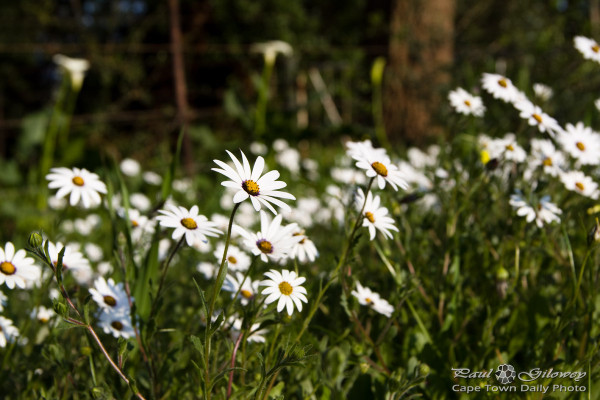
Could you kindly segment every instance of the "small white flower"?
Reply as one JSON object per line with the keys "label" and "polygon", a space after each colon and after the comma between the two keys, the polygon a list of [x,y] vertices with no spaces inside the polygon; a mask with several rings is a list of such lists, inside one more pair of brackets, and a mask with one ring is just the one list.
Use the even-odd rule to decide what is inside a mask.
{"label": "small white flower", "polygon": [[289,170],[292,174],[296,175],[300,172],[301,158],[299,151],[293,148],[287,148],[283,150],[276,153],[275,158],[277,163],[282,166]]}
{"label": "small white flower", "polygon": [[285,210],[289,210],[290,206],[275,198],[282,198],[295,200],[294,196],[286,192],[278,191],[286,186],[286,182],[277,181],[280,175],[278,171],[274,170],[262,175],[265,165],[264,160],[260,155],[257,159],[252,170],[244,153],[241,151],[242,159],[242,164],[231,152],[227,151],[235,166],[235,169],[223,162],[218,160],[213,161],[221,168],[212,168],[212,170],[221,173],[231,180],[222,182],[223,186],[238,190],[232,199],[235,204],[239,203],[249,198],[256,211],[261,211],[261,204],[267,207],[273,214],[277,214],[271,203]]}
{"label": "small white flower", "polygon": [[191,247],[196,239],[207,241],[207,236],[211,236],[215,237],[223,233],[215,228],[216,224],[210,221],[203,215],[198,215],[199,209],[195,204],[190,210],[170,204],[167,206],[168,210],[158,210],[162,215],[156,217],[162,227],[174,228],[172,236],[173,240],[178,240],[185,235],[185,239],[188,245]]}
{"label": "small white flower", "polygon": [[9,289],[13,289],[16,285],[20,288],[25,289],[28,283],[32,283],[40,278],[41,272],[38,266],[34,265],[34,259],[27,256],[25,250],[21,249],[15,252],[15,246],[10,242],[6,242],[4,249],[0,248],[0,285],[4,283]]}
{"label": "small white flower", "polygon": [[81,88],[85,75],[86,71],[90,68],[90,64],[88,60],[76,58],[72,58],[61,54],[57,54],[53,56],[53,61],[58,65],[64,69],[69,75],[71,79],[71,83],[73,88],[77,91]]}
{"label": "small white flower", "polygon": [[530,126],[536,126],[540,132],[548,132],[553,138],[556,133],[562,132],[562,129],[556,120],[542,111],[540,107],[534,104],[530,100],[524,99],[516,102],[514,105],[516,109],[520,111],[520,117],[527,120]]}
{"label": "small white flower", "polygon": [[253,281],[247,277],[244,281],[244,274],[236,271],[235,276],[228,274],[225,278],[223,286],[223,290],[231,292],[232,299],[239,290],[238,298],[243,306],[247,305],[251,299],[253,299],[258,292],[260,281]]}
{"label": "small white flower", "polygon": [[574,39],[574,44],[576,49],[583,55],[584,59],[588,59],[600,63],[600,47],[596,41],[592,39],[582,36],[576,36]]}
{"label": "small white flower", "polygon": [[255,155],[259,156],[263,156],[267,154],[268,150],[268,148],[265,144],[258,142],[252,142],[249,147],[251,152]]}
{"label": "small white flower", "polygon": [[483,104],[481,97],[471,95],[471,94],[462,88],[458,88],[449,92],[448,98],[453,108],[459,113],[466,115],[472,115],[480,117],[484,115],[485,111],[485,107]]}
{"label": "small white flower", "polygon": [[510,79],[498,74],[484,73],[482,77],[482,87],[496,99],[500,99],[506,102],[512,103],[523,97],[519,90],[515,87]]}
{"label": "small white flower", "polygon": [[[246,271],[249,267],[251,263],[251,258],[244,252],[235,245],[229,244],[226,259],[228,262],[228,271]],[[219,243],[214,251],[214,255],[220,263],[225,247],[225,243]]]}
{"label": "small white flower", "polygon": [[306,289],[301,285],[305,282],[306,278],[302,277],[298,277],[294,271],[282,270],[281,272],[274,270],[264,273],[269,279],[261,282],[261,286],[268,286],[261,293],[268,296],[265,300],[265,304],[270,304],[278,300],[277,311],[281,312],[285,306],[287,310],[288,315],[292,315],[295,305],[300,313],[302,310],[302,302],[308,303],[306,296]]}
{"label": "small white flower", "polygon": [[356,161],[356,166],[361,169],[365,170],[366,176],[372,178],[376,177],[378,186],[381,190],[385,188],[386,183],[389,183],[396,192],[399,187],[403,189],[408,189],[408,183],[404,180],[402,175],[397,166],[393,164],[388,156],[377,149],[371,150],[362,149],[363,154],[361,155],[357,154],[353,156]]}
{"label": "small white flower", "polygon": [[287,258],[291,252],[295,243],[299,242],[302,238],[293,236],[292,233],[297,229],[297,225],[293,223],[286,226],[282,226],[282,215],[280,214],[270,221],[266,213],[261,211],[260,213],[261,221],[261,230],[256,233],[251,233],[240,227],[235,224],[234,229],[245,239],[244,244],[254,255],[260,256],[262,261],[266,262],[270,259],[278,260]]}
{"label": "small white flower", "polygon": [[84,250],[86,255],[88,259],[94,262],[98,262],[102,260],[103,258],[103,253],[102,248],[94,243],[86,243],[84,246]]}
{"label": "small white flower", "polygon": [[137,209],[144,212],[150,210],[152,204],[149,198],[145,195],[141,193],[134,193],[130,195],[129,200],[130,204]]}
{"label": "small white flower", "polygon": [[1,290],[0,293],[0,311],[1,313],[4,309],[4,305],[5,306],[7,301],[7,297]]}
{"label": "small white flower", "polygon": [[586,165],[596,165],[600,164],[600,134],[594,131],[590,128],[584,126],[583,122],[579,122],[575,125],[569,124],[566,125],[566,130],[558,135],[557,139],[562,146],[564,150],[580,163]]}
{"label": "small white flower", "polygon": [[127,176],[133,177],[139,175],[141,171],[141,167],[139,162],[133,159],[129,158],[126,158],[121,161],[120,165],[120,169],[123,174]]}
{"label": "small white flower", "polygon": [[512,195],[509,204],[517,210],[517,216],[525,217],[527,222],[530,223],[535,220],[536,224],[539,228],[543,227],[544,223],[549,224],[553,222],[560,222],[560,216],[562,212],[555,204],[550,202],[550,196],[545,196],[541,198],[536,207],[532,206],[527,202],[518,190],[517,193]]}
{"label": "small white flower", "polygon": [[13,324],[12,320],[9,319],[2,316],[0,316],[0,348],[4,348],[8,342],[11,342],[19,336],[19,331]]}
{"label": "small white flower", "polygon": [[48,323],[50,320],[55,314],[54,310],[47,308],[43,306],[41,306],[34,308],[34,309],[31,313],[31,317],[36,319],[43,323]]}
{"label": "small white flower", "polygon": [[536,97],[542,101],[544,102],[547,101],[553,96],[553,92],[552,88],[544,84],[540,83],[535,83],[533,86],[533,90]]}
{"label": "small white flower", "polygon": [[399,231],[397,227],[394,224],[394,220],[388,216],[388,209],[380,206],[380,196],[372,196],[372,192],[368,192],[365,203],[365,196],[363,190],[359,189],[357,194],[356,203],[356,209],[360,212],[364,203],[363,222],[362,226],[368,228],[370,235],[370,240],[374,240],[376,234],[376,230],[378,230],[388,238],[393,238],[390,230],[395,231]]}
{"label": "small white flower", "polygon": [[304,231],[298,231],[293,234],[294,236],[298,236],[302,238],[300,241],[295,244],[291,252],[290,257],[295,258],[301,263],[314,262],[319,253],[315,245],[304,233]]}
{"label": "small white flower", "polygon": [[565,165],[565,158],[563,154],[555,148],[554,144],[550,141],[545,139],[533,139],[531,142],[531,158],[529,164],[531,168],[535,169],[541,167],[543,168],[543,172],[552,176],[557,176],[561,172],[561,168]]}
{"label": "small white flower", "polygon": [[379,294],[366,287],[364,287],[358,282],[356,282],[356,289],[350,293],[359,300],[359,304],[368,306],[377,312],[384,315],[389,319],[394,311],[394,307],[388,302],[384,299],[381,298]]}
{"label": "small white flower", "polygon": [[289,57],[293,54],[293,50],[292,46],[288,43],[280,40],[271,41],[253,44],[250,49],[251,52],[262,53],[264,57],[266,63],[272,65],[275,61],[278,54],[281,54],[285,56]]}
{"label": "small white flower", "polygon": [[207,262],[201,262],[197,264],[196,270],[204,276],[204,278],[208,280],[214,278],[217,271],[217,269],[213,263]]}
{"label": "small white flower", "polygon": [[72,207],[81,201],[84,208],[95,207],[101,203],[100,193],[104,194],[107,192],[105,184],[101,181],[97,175],[86,170],[77,168],[70,169],[62,167],[60,168],[52,168],[50,173],[45,178],[50,181],[48,185],[49,189],[59,189],[56,195],[58,199],[70,194],[70,203]]}
{"label": "small white flower", "polygon": [[150,171],[147,171],[143,173],[142,177],[145,182],[151,185],[157,186],[161,184],[162,182],[162,177],[158,174],[154,172]]}
{"label": "small white flower", "polygon": [[86,284],[91,280],[93,273],[89,260],[84,257],[82,253],[78,250],[78,246],[69,244],[65,246],[60,242],[55,243],[49,242],[48,248],[51,261],[56,267],[58,263],[58,256],[63,247],[65,247],[65,252],[63,258],[63,271],[67,271],[81,284]]}
{"label": "small white flower", "polygon": [[560,178],[566,188],[571,191],[574,191],[584,196],[589,197],[595,200],[598,199],[600,193],[598,190],[598,184],[593,181],[591,177],[587,176],[581,171],[571,171],[567,172],[560,173]]}
{"label": "small white flower", "polygon": [[129,302],[127,294],[122,283],[115,284],[114,280],[111,278],[106,281],[102,276],[94,281],[94,288],[90,288],[89,291],[92,296],[92,299],[103,309],[109,312],[123,312],[127,314],[129,313]]}
{"label": "small white flower", "polygon": [[526,153],[522,147],[517,144],[516,137],[513,133],[507,133],[504,138],[496,139],[491,139],[487,144],[486,149],[491,159],[498,158],[502,158],[502,159],[519,163],[523,162],[526,158]]}
{"label": "small white flower", "polygon": [[[315,197],[310,198],[302,198],[297,201],[296,206],[289,212],[284,212],[283,215],[287,220],[298,223],[300,226],[307,227],[311,227],[314,223],[314,215],[319,212],[322,208],[321,201]],[[364,178],[364,174],[360,174],[363,178]]]}
{"label": "small white flower", "polygon": [[133,337],[135,333],[129,314],[120,312],[107,312],[105,311],[100,313],[98,324],[106,334],[110,334],[117,338],[122,337],[126,339]]}

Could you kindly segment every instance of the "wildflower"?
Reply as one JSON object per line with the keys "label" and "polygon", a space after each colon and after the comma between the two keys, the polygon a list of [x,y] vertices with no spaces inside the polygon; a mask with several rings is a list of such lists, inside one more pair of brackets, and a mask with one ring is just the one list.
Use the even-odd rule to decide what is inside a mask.
{"label": "wildflower", "polygon": [[556,120],[542,111],[540,107],[534,104],[526,98],[515,103],[515,108],[520,111],[520,117],[527,120],[530,126],[537,126],[538,130],[543,133],[547,131],[553,138],[556,133],[562,132],[562,129]]}
{"label": "wildflower", "polygon": [[243,306],[247,305],[250,300],[253,299],[258,292],[260,281],[253,281],[247,277],[244,280],[244,276],[241,272],[236,272],[235,276],[229,275],[226,276],[223,286],[223,290],[227,291],[232,293],[232,298],[237,293],[241,303]]}
{"label": "wildflower", "polygon": [[[247,342],[255,342],[262,343],[266,342],[264,335],[268,331],[265,329],[259,329],[260,325],[259,323],[255,323],[250,327],[250,331],[247,337]],[[228,321],[231,325],[231,332],[232,340],[235,342],[241,333],[242,327],[242,319],[233,316],[228,319]]]}
{"label": "wildflower", "polygon": [[186,208],[169,204],[167,206],[168,210],[158,210],[161,215],[156,218],[159,222],[161,226],[174,229],[171,239],[178,240],[185,235],[185,239],[188,245],[191,247],[196,239],[207,241],[207,236],[217,236],[223,232],[215,228],[216,224],[210,221],[203,215],[198,215],[199,209],[195,204],[189,211]]}
{"label": "wildflower", "polygon": [[0,292],[0,311],[1,313],[4,309],[5,304],[6,306],[7,297],[1,290]]}
{"label": "wildflower", "polygon": [[41,273],[40,269],[34,264],[34,259],[26,256],[25,250],[21,249],[15,252],[15,246],[10,242],[6,242],[4,249],[0,248],[0,285],[4,283],[10,290],[17,286],[22,289],[26,288],[26,283],[31,283],[39,278]]}
{"label": "wildflower", "polygon": [[19,336],[19,332],[17,328],[13,324],[12,320],[9,319],[2,316],[0,316],[0,348],[4,348],[8,342],[10,342],[15,339]]}
{"label": "wildflower", "polygon": [[51,261],[54,265],[56,267],[58,263],[58,255],[64,246],[65,250],[63,257],[63,271],[69,271],[77,281],[79,284],[86,284],[91,280],[93,273],[89,260],[84,257],[82,253],[78,250],[78,246],[68,244],[65,246],[60,242],[55,243],[49,242],[48,248]]}
{"label": "wildflower", "polygon": [[98,323],[105,333],[113,335],[116,338],[122,337],[126,339],[133,337],[135,334],[130,316],[126,313],[120,312],[101,312]]}
{"label": "wildflower", "polygon": [[219,160],[213,160],[220,168],[213,168],[212,170],[220,173],[231,179],[222,183],[222,185],[231,188],[238,189],[233,198],[233,202],[237,204],[249,198],[256,211],[261,211],[261,204],[266,206],[273,214],[277,214],[271,203],[285,210],[290,210],[289,206],[275,197],[295,200],[294,196],[286,192],[278,191],[286,186],[286,182],[276,181],[280,174],[275,170],[269,172],[261,176],[265,165],[264,160],[260,155],[256,160],[252,170],[244,153],[241,151],[243,165],[239,161],[231,152],[227,151],[233,162],[236,169]]}
{"label": "wildflower", "polygon": [[539,99],[544,102],[549,100],[553,95],[553,89],[548,86],[544,84],[540,83],[536,83],[533,85],[533,89],[535,96]]}
{"label": "wildflower", "polygon": [[[249,267],[251,263],[251,258],[244,252],[235,245],[229,244],[226,259],[228,262],[228,270],[233,271],[246,271]],[[214,256],[220,261],[223,255],[225,248],[225,244],[220,242],[217,246],[214,252]]]}
{"label": "wildflower", "polygon": [[361,142],[354,142],[350,141],[346,142],[347,151],[346,152],[348,156],[354,159],[360,158],[364,158],[375,153],[379,157],[385,157],[386,153],[385,149],[379,148],[374,148],[370,140],[366,140]]}
{"label": "wildflower", "polygon": [[134,193],[129,196],[129,201],[132,207],[136,208],[142,211],[147,211],[151,209],[152,204],[149,198],[145,195],[141,193]]}
{"label": "wildflower", "polygon": [[104,194],[107,192],[105,184],[101,181],[97,175],[86,170],[77,168],[70,169],[62,167],[60,168],[52,168],[50,174],[46,175],[46,179],[50,181],[48,185],[49,189],[59,189],[55,196],[59,199],[70,193],[70,202],[71,206],[75,206],[78,202],[82,203],[84,208],[95,207],[101,203],[100,193]]}
{"label": "wildflower", "polygon": [[289,57],[293,54],[293,50],[292,46],[288,43],[280,40],[274,40],[276,41],[271,41],[253,44],[250,48],[251,52],[260,53],[264,54],[265,64],[273,65],[275,61],[278,54],[281,54],[285,56]]}
{"label": "wildflower", "polygon": [[491,159],[503,159],[519,163],[523,162],[526,158],[526,153],[522,147],[517,144],[516,137],[513,133],[507,133],[504,138],[496,139],[490,139],[487,144],[486,149]]}
{"label": "wildflower", "polygon": [[161,184],[162,182],[162,177],[158,174],[152,171],[147,171],[142,174],[142,176],[143,180],[147,183],[151,185],[157,186]]}
{"label": "wildflower", "polygon": [[261,230],[256,233],[251,233],[236,225],[234,229],[245,239],[244,244],[254,255],[260,256],[262,261],[266,262],[270,259],[278,260],[287,258],[292,250],[295,243],[299,242],[302,238],[293,236],[292,233],[297,229],[297,225],[293,223],[286,226],[282,226],[282,215],[278,215],[271,222],[266,213],[261,211],[260,213],[261,221]]}
{"label": "wildflower", "polygon": [[314,243],[305,235],[303,230],[301,231],[297,231],[292,235],[301,237],[301,240],[294,245],[290,255],[291,258],[295,258],[301,263],[314,262],[319,253]]}
{"label": "wildflower", "polygon": [[452,106],[456,112],[466,115],[473,115],[478,117],[482,117],[485,111],[485,107],[483,104],[481,97],[471,95],[471,94],[462,88],[461,87],[449,92],[448,98]]}
{"label": "wildflower", "polygon": [[286,148],[281,151],[277,152],[275,156],[276,162],[290,171],[293,175],[297,175],[300,172],[301,158],[299,151],[293,148]]}
{"label": "wildflower", "polygon": [[[309,227],[313,225],[314,221],[314,215],[322,209],[321,202],[318,198],[314,197],[309,198],[302,198],[297,201],[296,207],[292,208],[291,212],[284,212],[283,214],[286,219],[287,220],[298,223],[301,226],[305,227]],[[360,174],[363,178],[364,178],[364,174]]]}
{"label": "wildflower", "polygon": [[589,197],[593,199],[598,199],[600,193],[598,190],[598,184],[593,181],[591,177],[587,176],[581,171],[571,171],[567,172],[560,173],[560,178],[566,188],[571,191],[574,191],[584,196]]}
{"label": "wildflower", "polygon": [[549,224],[553,222],[560,222],[560,218],[559,215],[562,214],[562,210],[553,203],[550,202],[550,196],[543,196],[535,207],[531,206],[523,197],[521,193],[518,190],[517,193],[512,195],[509,204],[517,210],[517,216],[525,217],[527,222],[530,223],[535,220],[536,224],[541,229],[545,223]]}
{"label": "wildflower", "polygon": [[43,323],[48,323],[50,320],[55,314],[54,310],[47,308],[43,306],[41,306],[34,308],[34,309],[31,313],[31,317],[34,318]]}
{"label": "wildflower", "polygon": [[566,130],[557,137],[558,142],[561,144],[564,150],[580,163],[586,165],[596,165],[600,164],[600,134],[585,126],[582,122],[578,122],[576,125],[568,124],[566,126]]}
{"label": "wildflower", "polygon": [[377,184],[380,189],[384,189],[386,184],[389,183],[394,190],[398,191],[398,186],[403,189],[407,189],[408,185],[402,176],[396,165],[392,164],[390,159],[385,153],[380,151],[382,149],[377,149],[369,150],[363,147],[362,154],[357,154],[352,157],[357,161],[356,166],[361,169],[365,170],[367,176],[372,178],[377,177]]}
{"label": "wildflower", "polygon": [[203,275],[205,279],[212,279],[217,271],[217,268],[212,263],[206,262],[201,262],[197,264],[196,270]]}
{"label": "wildflower", "polygon": [[531,152],[530,167],[535,168],[542,167],[544,172],[552,176],[557,176],[561,171],[561,167],[565,166],[565,159],[563,153],[557,150],[552,142],[548,140],[533,139],[531,142]]}
{"label": "wildflower", "polygon": [[259,142],[252,142],[249,147],[251,152],[255,155],[261,156],[266,155],[268,151],[268,147],[264,144]]}
{"label": "wildflower", "polygon": [[265,300],[265,304],[270,304],[278,300],[277,311],[281,312],[285,306],[287,310],[288,315],[292,315],[295,305],[300,313],[302,310],[302,302],[307,303],[306,290],[302,285],[306,279],[303,277],[298,277],[294,271],[283,270],[280,272],[272,269],[264,274],[270,279],[261,282],[261,286],[268,286],[261,293],[268,296]]}
{"label": "wildflower", "polygon": [[496,99],[500,99],[506,102],[512,103],[525,96],[515,87],[510,79],[498,74],[483,73],[482,81],[482,87]]}
{"label": "wildflower", "polygon": [[124,158],[121,162],[119,166],[122,173],[127,176],[133,177],[139,175],[141,171],[141,167],[139,162],[133,159],[129,158]]}
{"label": "wildflower", "polygon": [[368,228],[370,235],[370,240],[375,239],[377,229],[390,239],[393,237],[389,230],[398,231],[398,228],[393,224],[394,220],[387,216],[388,212],[387,208],[380,206],[380,196],[373,196],[371,192],[368,192],[365,203],[365,196],[363,190],[359,189],[357,194],[356,203],[356,207],[359,212],[362,208],[363,204],[365,204],[363,214],[363,222],[362,226]]}
{"label": "wildflower", "polygon": [[358,282],[356,282],[356,289],[350,293],[359,300],[359,304],[368,306],[377,312],[384,315],[389,319],[394,311],[394,307],[388,302],[384,299],[382,299],[378,293],[374,292],[368,288],[364,287]]}
{"label": "wildflower", "polygon": [[57,54],[53,56],[53,61],[58,65],[64,69],[69,75],[71,79],[71,83],[74,90],[78,92],[81,87],[85,76],[86,71],[90,68],[90,64],[88,60],[76,58],[72,58],[61,54]]}
{"label": "wildflower", "polygon": [[574,39],[574,44],[576,49],[583,55],[584,59],[588,59],[600,63],[600,47],[596,41],[592,39],[582,36],[576,36]]}
{"label": "wildflower", "polygon": [[89,291],[92,296],[92,299],[103,309],[110,312],[114,312],[119,310],[129,314],[129,303],[127,295],[123,287],[123,283],[115,284],[114,280],[111,278],[107,281],[102,277],[100,277],[94,281],[94,288],[90,288]]}

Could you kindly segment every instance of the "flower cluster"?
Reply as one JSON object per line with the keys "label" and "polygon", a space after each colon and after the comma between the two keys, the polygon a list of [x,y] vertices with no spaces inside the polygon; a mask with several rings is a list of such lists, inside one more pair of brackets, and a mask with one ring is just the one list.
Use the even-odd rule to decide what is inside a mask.
{"label": "flower cluster", "polygon": [[99,324],[106,334],[111,334],[115,337],[122,337],[126,339],[134,336],[135,332],[131,320],[131,314],[129,298],[123,287],[123,283],[115,284],[113,279],[106,280],[100,276],[94,283],[94,287],[89,289],[92,298],[101,310],[99,317]]}

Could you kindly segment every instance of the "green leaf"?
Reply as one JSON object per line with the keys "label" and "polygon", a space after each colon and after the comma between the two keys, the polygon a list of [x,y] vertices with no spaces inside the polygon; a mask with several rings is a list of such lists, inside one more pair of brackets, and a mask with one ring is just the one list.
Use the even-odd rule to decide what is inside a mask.
{"label": "green leaf", "polygon": [[138,314],[142,320],[146,321],[148,319],[150,312],[151,300],[150,296],[151,292],[151,282],[156,282],[158,275],[158,268],[159,264],[158,259],[158,253],[160,228],[157,224],[152,240],[152,244],[146,255],[144,262],[138,273],[138,278],[135,282],[134,293],[134,297],[136,301]]}

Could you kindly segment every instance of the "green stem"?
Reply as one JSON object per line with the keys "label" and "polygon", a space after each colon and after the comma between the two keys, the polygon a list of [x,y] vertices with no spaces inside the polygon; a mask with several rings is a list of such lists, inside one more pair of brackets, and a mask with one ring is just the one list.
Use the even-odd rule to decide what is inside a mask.
{"label": "green stem", "polygon": [[256,137],[261,137],[264,132],[266,128],[266,109],[268,97],[270,79],[272,74],[274,63],[270,61],[266,60],[265,65],[263,69],[259,90],[257,103],[255,117],[255,133]]}
{"label": "green stem", "polygon": [[172,250],[164,264],[162,273],[157,292],[152,304],[151,308],[150,317],[151,318],[157,310],[158,301],[163,287],[166,276],[167,271],[170,264],[174,256],[183,243],[185,239],[185,234],[178,242]]}

